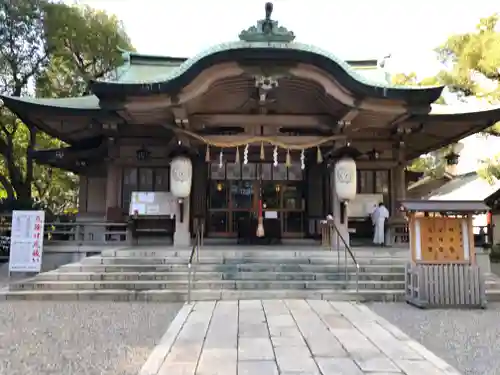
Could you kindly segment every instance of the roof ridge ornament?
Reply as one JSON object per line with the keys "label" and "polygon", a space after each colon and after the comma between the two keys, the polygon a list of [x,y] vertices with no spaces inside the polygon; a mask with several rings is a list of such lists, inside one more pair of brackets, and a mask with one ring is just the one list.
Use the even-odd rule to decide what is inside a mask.
{"label": "roof ridge ornament", "polygon": [[284,27],[278,25],[278,21],[272,20],[271,16],[273,9],[273,5],[270,1],[265,4],[265,18],[257,21],[257,25],[249,27],[248,29],[242,31],[239,35],[239,40],[247,42],[272,42],[291,43],[295,38],[295,34]]}

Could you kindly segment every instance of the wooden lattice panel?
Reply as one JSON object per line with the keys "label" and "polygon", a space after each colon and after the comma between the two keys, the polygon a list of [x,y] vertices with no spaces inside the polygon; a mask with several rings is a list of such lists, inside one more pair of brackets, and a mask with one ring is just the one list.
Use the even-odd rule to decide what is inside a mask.
{"label": "wooden lattice panel", "polygon": [[420,224],[422,261],[427,262],[444,262],[463,261],[464,259],[462,224],[463,219],[459,218],[439,217],[427,217],[423,218],[419,218]]}

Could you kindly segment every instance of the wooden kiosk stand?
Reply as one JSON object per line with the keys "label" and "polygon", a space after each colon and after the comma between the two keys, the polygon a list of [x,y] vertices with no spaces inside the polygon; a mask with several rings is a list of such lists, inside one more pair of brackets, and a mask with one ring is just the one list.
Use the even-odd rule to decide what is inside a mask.
{"label": "wooden kiosk stand", "polygon": [[473,215],[487,212],[489,208],[482,202],[470,201],[439,201],[428,200],[424,201],[401,201],[401,209],[407,214],[410,240],[411,262],[406,265],[406,298],[407,302],[418,307],[478,307],[482,308],[486,306],[485,283],[479,268],[476,263],[472,219]]}
{"label": "wooden kiosk stand", "polygon": [[131,202],[129,210],[129,228],[132,245],[137,245],[140,236],[150,237],[154,235],[167,236],[171,237],[172,243],[175,230],[175,220],[177,203],[177,199],[169,192],[131,192]]}

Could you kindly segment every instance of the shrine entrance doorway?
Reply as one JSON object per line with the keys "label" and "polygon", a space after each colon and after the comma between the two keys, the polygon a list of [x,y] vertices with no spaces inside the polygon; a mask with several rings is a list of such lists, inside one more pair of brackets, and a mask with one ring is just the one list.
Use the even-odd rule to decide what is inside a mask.
{"label": "shrine entrance doorway", "polygon": [[258,198],[262,195],[264,219],[277,220],[276,227],[282,238],[303,238],[305,234],[305,187],[302,170],[299,163],[287,167],[281,164],[274,166],[270,163],[255,163],[239,164],[229,163],[221,165],[214,163],[209,168],[209,181],[207,206],[208,216],[207,237],[238,237],[238,225],[258,216]]}

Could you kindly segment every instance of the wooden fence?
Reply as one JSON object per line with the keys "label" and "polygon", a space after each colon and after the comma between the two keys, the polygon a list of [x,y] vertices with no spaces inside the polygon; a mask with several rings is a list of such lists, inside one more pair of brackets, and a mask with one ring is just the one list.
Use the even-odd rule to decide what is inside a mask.
{"label": "wooden fence", "polygon": [[406,298],[409,303],[419,307],[486,307],[485,281],[478,265],[461,264],[408,264],[406,267]]}

